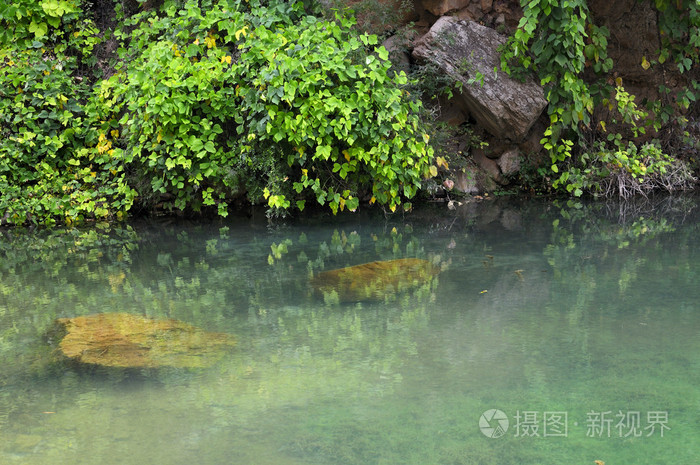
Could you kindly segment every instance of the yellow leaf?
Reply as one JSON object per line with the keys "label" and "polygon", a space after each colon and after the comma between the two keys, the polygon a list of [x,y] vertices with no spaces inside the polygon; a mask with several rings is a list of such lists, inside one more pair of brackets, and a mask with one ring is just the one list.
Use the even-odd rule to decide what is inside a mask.
{"label": "yellow leaf", "polygon": [[301,169],[303,177],[308,177],[308,169]]}
{"label": "yellow leaf", "polygon": [[345,149],[342,153],[347,161],[350,161],[350,157],[348,151],[346,150]]}
{"label": "yellow leaf", "polygon": [[113,138],[118,138],[119,136],[119,131],[115,129],[116,130],[113,130],[109,133],[111,134]]}
{"label": "yellow leaf", "polygon": [[194,43],[195,45],[199,45],[200,41],[199,43],[199,38],[197,38]]}
{"label": "yellow leaf", "polygon": [[433,177],[437,176],[438,172],[437,167],[433,165],[432,164],[429,168],[429,170],[431,177]]}
{"label": "yellow leaf", "polygon": [[243,28],[235,32],[235,36],[236,40],[239,40],[241,35],[243,35],[245,38],[246,34],[247,26],[244,26]]}
{"label": "yellow leaf", "polygon": [[221,57],[221,63],[227,62],[225,63],[231,64],[232,59],[231,56],[226,55]]}
{"label": "yellow leaf", "polygon": [[376,201],[376,197],[372,196],[369,202],[370,205],[374,204]]}
{"label": "yellow leaf", "polygon": [[651,65],[650,64],[647,60],[646,57],[643,56],[641,65],[644,70],[645,70],[649,69]]}
{"label": "yellow leaf", "polygon": [[343,211],[345,206],[345,200],[342,196],[339,201],[340,210]]}
{"label": "yellow leaf", "polygon": [[616,85],[618,86],[622,86],[622,79],[621,77],[617,77],[615,80]]}
{"label": "yellow leaf", "polygon": [[205,43],[209,49],[217,47],[216,46],[216,41],[214,37],[213,37],[211,33],[209,33],[209,35],[204,39],[205,41]]}

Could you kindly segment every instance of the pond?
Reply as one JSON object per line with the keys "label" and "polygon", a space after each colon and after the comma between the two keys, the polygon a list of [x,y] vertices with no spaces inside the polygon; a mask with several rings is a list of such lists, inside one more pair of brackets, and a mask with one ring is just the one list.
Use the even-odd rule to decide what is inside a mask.
{"label": "pond", "polygon": [[[467,203],[449,211],[443,203],[404,215],[358,214],[269,222],[260,214],[202,223],[161,219],[51,233],[0,231],[0,464],[334,464],[594,464],[687,464],[700,462],[700,207],[696,197],[663,197],[634,202],[560,202],[503,198]],[[177,319],[205,330],[228,333],[237,344],[225,358],[204,369],[83,368],[59,362],[45,335],[55,319],[113,312]],[[335,294],[313,295],[309,278],[320,272],[374,261],[417,257],[431,262],[441,273],[409,291],[369,301],[341,303]]]}

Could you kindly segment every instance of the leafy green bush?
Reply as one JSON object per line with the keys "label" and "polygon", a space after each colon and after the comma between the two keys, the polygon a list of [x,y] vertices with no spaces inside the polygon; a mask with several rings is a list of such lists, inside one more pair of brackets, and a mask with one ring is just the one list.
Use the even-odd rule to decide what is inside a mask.
{"label": "leafy green bush", "polygon": [[[240,121],[263,142],[283,145],[287,164],[300,174],[293,186],[298,195],[309,190],[320,204],[328,203],[334,212],[345,207],[355,210],[365,186],[371,186],[371,199],[387,206],[393,211],[403,200],[415,196],[423,178],[429,176],[432,149],[428,144],[429,136],[422,130],[418,115],[421,106],[416,102],[404,102],[401,87],[408,82],[404,73],[389,77],[388,52],[382,47],[374,48],[374,54],[365,54],[365,48],[376,44],[377,36],[367,35],[354,36],[350,34],[351,20],[338,16],[334,22],[318,21],[315,17],[307,16],[297,24],[278,32],[261,26],[255,29],[247,40],[240,62],[241,74],[247,77],[240,90],[247,119]],[[286,196],[275,198],[270,194],[270,206],[287,207]]]}
{"label": "leafy green bush", "polygon": [[80,16],[79,0],[43,0],[39,2],[32,0],[15,0],[11,2],[3,2],[0,8],[0,44],[14,44],[16,48],[20,50],[32,46],[36,47],[39,42],[49,40],[58,44],[67,38],[70,34],[74,32],[73,27]]}
{"label": "leafy green bush", "polygon": [[656,8],[659,12],[658,18],[660,31],[660,38],[662,47],[659,52],[658,61],[661,64],[672,57],[681,73],[690,71],[697,63],[700,44],[700,6],[697,1],[687,0],[654,0]]}
{"label": "leafy green bush", "polygon": [[45,0],[39,4],[22,1],[5,6],[0,12],[3,27],[0,40],[0,224],[73,222],[89,218],[103,218],[121,214],[131,206],[133,193],[124,182],[120,163],[109,150],[99,150],[99,124],[89,115],[84,106],[91,91],[86,78],[78,73],[79,66],[89,55],[97,41],[94,23],[79,14],[76,2]]}
{"label": "leafy green bush", "polygon": [[[111,92],[104,101],[115,97],[126,139],[126,158],[145,172],[154,192],[173,195],[172,206],[181,209],[218,203],[220,215],[226,213],[226,199],[243,186],[254,202],[261,193],[271,208],[285,210],[294,205],[302,210],[308,197],[334,210],[356,209],[367,185],[373,200],[394,210],[405,199],[414,196],[428,170],[432,152],[418,120],[419,103],[404,101],[400,86],[406,84],[405,75],[388,76],[390,65],[385,49],[375,47],[373,55],[365,52],[378,41],[375,36],[351,34],[352,21],[339,15],[335,21],[323,21],[303,13],[300,4],[279,4],[273,11],[285,13],[276,17],[258,5],[243,13],[224,2],[213,3],[204,15],[194,2],[185,2],[183,16],[166,7],[166,16],[150,15],[133,35],[140,36],[141,29],[150,41],[141,52],[142,41],[135,43],[134,59],[126,72],[110,79]],[[251,174],[259,182],[250,184]]]}
{"label": "leafy green bush", "polygon": [[226,174],[235,163],[236,154],[227,148],[223,134],[228,122],[238,111],[235,86],[237,81],[229,48],[219,46],[217,42],[235,40],[241,36],[244,25],[244,14],[215,5],[205,12],[197,6],[197,2],[187,2],[179,12],[172,4],[167,5],[162,16],[152,11],[133,18],[132,23],[136,25],[130,47],[123,55],[130,60],[127,66],[102,83],[98,104],[107,110],[106,117],[120,132],[120,138],[114,141],[114,145],[131,169],[130,181],[140,193],[143,203],[156,202],[164,195],[166,207],[199,210],[202,206],[218,204],[221,215],[226,213]]}
{"label": "leafy green bush", "polygon": [[[655,189],[663,189],[669,192],[690,188],[695,179],[686,164],[662,152],[658,140],[638,146],[630,140],[625,145],[621,133],[610,133],[605,140],[598,140],[580,154],[575,161],[563,164],[565,168],[553,183],[554,188],[562,187],[575,196],[580,196],[585,192],[598,196],[616,196],[627,198],[637,194],[645,195]],[[610,124],[622,123],[627,126],[635,137],[645,133],[645,127],[638,124],[647,120],[648,113],[637,108],[633,97],[622,86],[617,86],[613,102],[604,99],[611,111]],[[558,154],[572,149],[573,141],[564,140],[555,148],[545,141],[545,147]],[[559,169],[556,163],[551,167],[553,172],[558,173]],[[605,122],[598,123],[605,129]],[[564,161],[559,154],[559,162]]]}
{"label": "leafy green bush", "polygon": [[606,51],[609,31],[592,23],[586,0],[574,0],[563,2],[556,0],[541,0],[529,1],[521,0],[524,14],[519,23],[519,27],[503,49],[501,66],[505,71],[517,74],[519,70],[534,70],[547,90],[548,109],[552,125],[559,127],[575,127],[580,123],[588,125],[600,90],[598,85],[592,88],[583,79],[584,69],[588,66],[596,73],[606,73],[614,66]]}
{"label": "leafy green bush", "polygon": [[354,33],[352,19],[339,15],[332,22],[309,15],[303,2],[210,0],[165,0],[158,10],[146,8],[126,19],[121,8],[116,13],[121,22],[112,36],[119,42],[119,62],[108,79],[96,82],[80,71],[95,61],[92,49],[100,40],[96,28],[76,0],[43,0],[39,5],[23,0],[0,10],[3,23],[0,80],[3,139],[0,143],[0,215],[2,223],[81,221],[90,218],[121,218],[134,205],[196,211],[213,205],[225,216],[230,201],[245,193],[252,202],[266,201],[274,212],[303,207],[309,198],[336,211],[358,208],[361,197],[394,210],[416,194],[424,177],[430,177],[433,152],[420,120],[420,104],[405,98],[406,75],[391,73],[386,49],[377,45],[377,36]]}
{"label": "leafy green bush", "polygon": [[662,189],[670,192],[691,187],[695,180],[690,171],[684,163],[665,154],[656,143],[645,143],[639,148],[631,141],[625,146],[618,135],[609,135],[613,145],[611,150],[603,140],[596,143],[596,151],[581,153],[579,164],[564,171],[556,183],[566,186],[567,191],[579,197],[584,191],[597,196],[611,197],[615,196],[626,198],[639,194],[645,195],[655,190]]}

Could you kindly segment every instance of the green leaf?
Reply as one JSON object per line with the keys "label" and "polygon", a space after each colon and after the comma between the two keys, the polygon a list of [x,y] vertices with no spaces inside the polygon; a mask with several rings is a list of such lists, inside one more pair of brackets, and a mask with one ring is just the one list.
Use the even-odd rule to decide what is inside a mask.
{"label": "green leaf", "polygon": [[345,204],[347,208],[351,211],[355,211],[359,206],[359,199],[355,197],[351,196],[346,199],[346,203]]}
{"label": "green leaf", "polygon": [[189,44],[186,50],[186,54],[185,56],[189,58],[197,56],[200,52],[201,50],[200,46],[193,44]]}
{"label": "green leaf", "polygon": [[191,135],[188,141],[188,144],[190,148],[193,152],[200,152],[204,148],[204,144],[203,144],[201,139],[197,138],[195,135]]}
{"label": "green leaf", "polygon": [[596,52],[596,48],[593,44],[589,44],[585,46],[584,50],[584,54],[587,59],[592,60],[595,58]]}
{"label": "green leaf", "polygon": [[59,2],[58,0],[45,0],[40,4],[45,13],[50,16],[59,17],[63,16],[65,11],[66,1]]}
{"label": "green leaf", "polygon": [[45,36],[48,30],[48,28],[47,24],[43,22],[39,23],[32,21],[29,26],[29,31],[34,33],[36,38],[38,39]]}

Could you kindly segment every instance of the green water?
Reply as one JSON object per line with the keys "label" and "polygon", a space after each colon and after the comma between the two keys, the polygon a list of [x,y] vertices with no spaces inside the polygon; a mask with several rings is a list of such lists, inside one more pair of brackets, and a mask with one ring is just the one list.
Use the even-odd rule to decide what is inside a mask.
{"label": "green water", "polygon": [[[383,215],[324,217],[270,224],[260,215],[202,224],[161,220],[60,234],[0,232],[0,464],[593,464],[596,459],[609,465],[700,463],[700,204],[696,198],[666,198],[622,205],[614,203],[575,204],[500,199],[451,210],[438,206],[386,219]],[[239,344],[230,356],[209,369],[136,371],[68,368],[55,362],[43,335],[55,318],[123,311],[156,317],[172,317],[211,330],[234,334]],[[443,269],[436,280],[405,295],[387,295],[384,302],[341,304],[311,296],[308,279],[313,273],[376,260],[415,257],[427,259]],[[495,439],[483,412],[498,408],[508,421],[508,429]]]}

